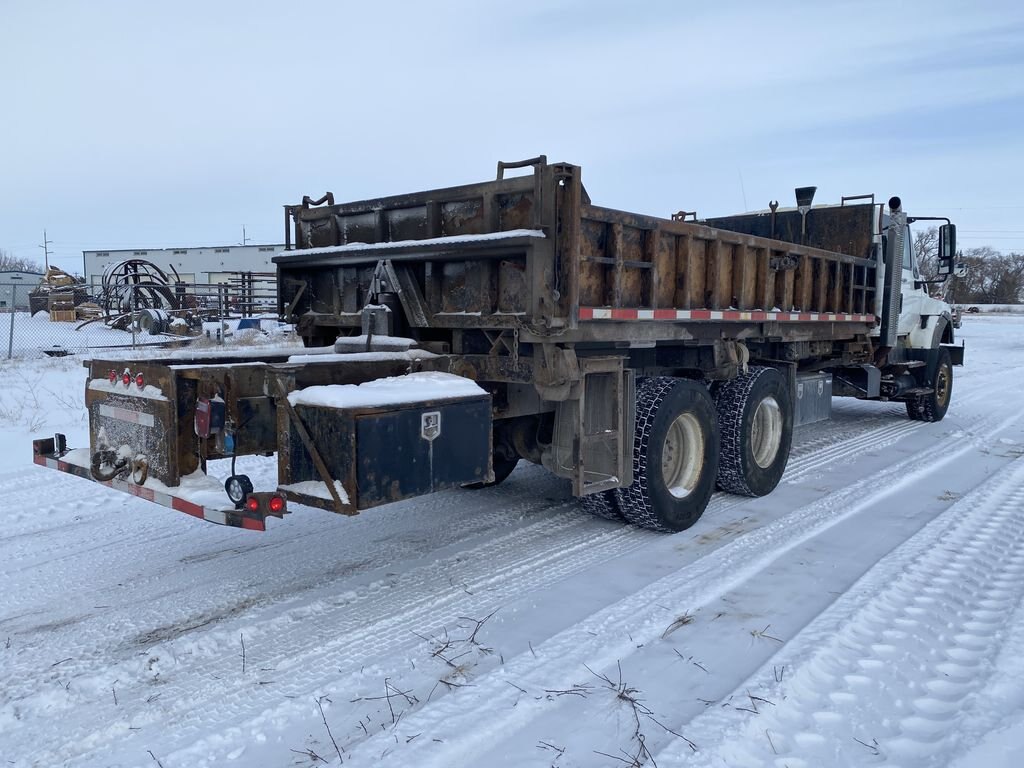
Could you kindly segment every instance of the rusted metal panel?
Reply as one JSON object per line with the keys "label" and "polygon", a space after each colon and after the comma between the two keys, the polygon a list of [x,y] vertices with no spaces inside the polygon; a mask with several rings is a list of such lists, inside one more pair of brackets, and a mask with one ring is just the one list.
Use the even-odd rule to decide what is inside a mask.
{"label": "rusted metal panel", "polygon": [[674,237],[664,235],[660,230],[656,229],[648,231],[646,241],[646,257],[652,265],[650,284],[651,306],[655,308],[666,308],[674,306],[676,290],[676,283],[674,272],[676,255],[674,251]]}
{"label": "rusted metal panel", "polygon": [[814,248],[846,254],[862,258],[870,258],[871,254],[875,207],[871,205],[851,205],[847,206],[832,206],[810,209],[806,218],[806,235],[802,236],[801,216],[797,210],[778,210],[775,215],[775,232],[771,230],[772,217],[769,212],[707,219],[707,224],[720,229],[797,244],[803,244]]}
{"label": "rusted metal panel", "polygon": [[775,277],[776,273],[770,270],[770,248],[759,248],[754,256],[756,273],[755,288],[757,298],[754,302],[769,311],[777,306]]}
{"label": "rusted metal panel", "polygon": [[606,242],[607,228],[603,223],[583,219],[580,229],[580,238],[579,253],[580,259],[579,276],[579,300],[581,305],[589,305],[590,301],[602,306],[611,300],[607,291],[611,282],[606,277],[610,265],[606,255],[608,250]]}
{"label": "rusted metal panel", "polygon": [[[436,333],[444,329],[532,327],[573,331],[564,341],[587,341],[589,330],[578,326],[579,307],[773,310],[809,312],[871,312],[874,305],[873,206],[810,209],[804,235],[797,212],[777,211],[773,240],[770,215],[749,214],[700,222],[661,219],[592,205],[583,187],[579,167],[533,159],[534,174],[477,184],[321,207],[291,207],[300,246],[275,260],[306,293],[292,292],[295,316],[313,312],[302,334],[313,336],[317,327],[335,330],[356,324],[352,319],[369,297],[373,266],[381,257],[408,263],[422,301],[421,313]],[[483,235],[516,229],[541,231],[545,237],[511,244],[420,241],[457,235]],[[365,242],[369,245],[339,253],[302,257],[302,250],[333,235],[337,244]],[[407,325],[426,328],[422,319],[412,318]],[[386,253],[373,245],[391,243]]]}
{"label": "rusted metal panel", "polygon": [[693,237],[686,237],[686,258],[684,275],[687,282],[687,292],[686,303],[683,308],[696,308],[706,306],[706,281],[707,241]]}

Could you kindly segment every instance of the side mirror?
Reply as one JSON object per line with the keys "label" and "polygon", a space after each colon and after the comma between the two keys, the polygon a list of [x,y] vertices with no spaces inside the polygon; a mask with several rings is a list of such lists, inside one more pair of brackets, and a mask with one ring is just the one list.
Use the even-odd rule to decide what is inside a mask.
{"label": "side mirror", "polygon": [[956,226],[952,224],[944,224],[939,227],[938,266],[938,274],[941,276],[948,276],[954,273],[954,265],[956,250]]}
{"label": "side mirror", "polygon": [[968,274],[968,268],[966,264],[962,263],[958,263],[955,267],[953,275],[958,278],[965,278]]}

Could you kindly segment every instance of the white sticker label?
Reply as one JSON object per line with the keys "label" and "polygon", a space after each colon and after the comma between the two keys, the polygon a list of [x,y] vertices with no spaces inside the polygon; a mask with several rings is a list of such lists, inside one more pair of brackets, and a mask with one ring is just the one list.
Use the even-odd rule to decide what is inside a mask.
{"label": "white sticker label", "polygon": [[130,410],[105,404],[100,404],[99,409],[99,414],[105,417],[125,422],[139,424],[148,427],[153,427],[155,423],[153,415],[148,413]]}

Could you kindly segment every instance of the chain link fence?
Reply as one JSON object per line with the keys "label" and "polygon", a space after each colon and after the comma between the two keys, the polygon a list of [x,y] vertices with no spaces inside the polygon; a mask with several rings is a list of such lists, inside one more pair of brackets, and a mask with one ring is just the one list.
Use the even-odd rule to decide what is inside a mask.
{"label": "chain link fence", "polygon": [[13,282],[0,282],[0,340],[0,360],[146,348],[197,346],[258,342],[262,339],[278,343],[297,342],[288,325],[277,322],[276,282],[269,278],[248,275],[226,283],[210,284],[177,283],[165,285],[144,282],[122,286],[107,295],[90,296],[86,285],[40,291],[37,287]]}

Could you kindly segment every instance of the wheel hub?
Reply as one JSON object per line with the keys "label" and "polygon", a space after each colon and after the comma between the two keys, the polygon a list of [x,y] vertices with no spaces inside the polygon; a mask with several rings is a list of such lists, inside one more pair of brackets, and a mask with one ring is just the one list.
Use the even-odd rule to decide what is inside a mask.
{"label": "wheel hub", "polygon": [[769,396],[759,402],[753,418],[751,436],[751,447],[754,460],[759,467],[766,469],[773,463],[778,453],[782,438],[783,424],[782,411],[775,397]]}
{"label": "wheel hub", "polygon": [[683,498],[695,489],[699,481],[704,461],[704,434],[700,423],[696,417],[689,413],[682,413],[674,420],[668,429],[662,451],[662,470],[664,483],[670,493],[677,498]]}

